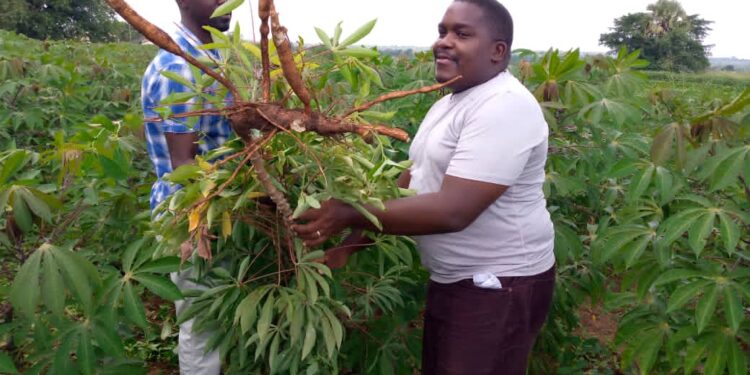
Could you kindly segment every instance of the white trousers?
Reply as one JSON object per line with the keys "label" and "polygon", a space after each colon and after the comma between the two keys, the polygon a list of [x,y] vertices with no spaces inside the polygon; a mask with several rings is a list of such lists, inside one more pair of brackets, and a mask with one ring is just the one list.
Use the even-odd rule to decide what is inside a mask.
{"label": "white trousers", "polygon": [[[215,350],[207,353],[206,350],[208,342],[212,332],[208,332],[196,333],[192,332],[194,319],[185,322],[179,326],[178,354],[179,360],[180,374],[185,375],[219,375],[221,370],[221,364],[219,351]],[[207,287],[195,283],[189,280],[193,278],[192,269],[187,269],[180,272],[170,274],[171,279],[180,290],[188,290],[192,289],[205,290]],[[190,299],[175,301],[176,312],[179,317],[179,314],[190,306]]]}

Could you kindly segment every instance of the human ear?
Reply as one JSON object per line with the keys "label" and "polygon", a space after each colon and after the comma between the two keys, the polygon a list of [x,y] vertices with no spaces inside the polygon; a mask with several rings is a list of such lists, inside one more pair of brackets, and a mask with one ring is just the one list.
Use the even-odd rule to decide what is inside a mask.
{"label": "human ear", "polygon": [[491,55],[491,59],[493,63],[499,63],[505,60],[509,52],[507,42],[499,40],[494,42]]}

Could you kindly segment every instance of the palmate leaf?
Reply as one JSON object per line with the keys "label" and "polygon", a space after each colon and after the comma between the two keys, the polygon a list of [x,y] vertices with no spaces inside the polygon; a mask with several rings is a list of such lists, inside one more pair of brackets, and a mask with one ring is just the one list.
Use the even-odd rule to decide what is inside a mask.
{"label": "palmate leaf", "polygon": [[642,374],[648,374],[650,369],[655,365],[659,352],[664,343],[664,331],[658,328],[653,328],[647,330],[639,336],[643,342],[638,347],[635,356]]}
{"label": "palmate leaf", "polygon": [[724,373],[724,370],[727,364],[727,356],[728,346],[726,340],[722,340],[722,336],[716,335],[720,337],[716,339],[718,341],[711,349],[708,353],[707,360],[704,367],[704,375],[720,375]]}
{"label": "palmate leaf", "polygon": [[612,227],[602,234],[592,247],[594,261],[599,264],[609,261],[619,253],[626,253],[631,255],[627,258],[630,265],[638,258],[634,254],[640,254],[651,239],[655,239],[654,232],[651,228],[645,226],[632,224],[627,225]]}
{"label": "palmate leaf", "polygon": [[715,191],[723,189],[731,185],[739,183],[739,177],[746,163],[750,163],[750,144],[746,146],[725,150],[713,157],[717,162],[713,162],[706,163],[705,170],[702,174],[708,175],[708,181],[710,185],[710,190]]}
{"label": "palmate leaf", "polygon": [[183,295],[174,283],[167,278],[144,273],[133,274],[133,278],[155,294],[170,301],[174,301],[182,299]]}
{"label": "palmate leaf", "polygon": [[4,352],[0,352],[0,373],[11,374],[17,374],[19,373],[12,359],[8,354]]}
{"label": "palmate leaf", "polygon": [[631,180],[630,186],[626,195],[626,201],[631,203],[640,198],[646,191],[651,184],[656,171],[656,166],[652,164],[648,164],[639,171],[639,172],[635,174]]}
{"label": "palmate leaf", "polygon": [[723,287],[724,297],[724,310],[727,322],[734,333],[736,334],[744,318],[744,309],[740,299],[734,288],[728,287]]}
{"label": "palmate leaf", "polygon": [[33,316],[39,301],[39,279],[42,256],[42,252],[36,250],[22,266],[14,278],[10,293],[10,300],[14,307],[23,314],[29,316]]}
{"label": "palmate leaf", "polygon": [[695,220],[689,231],[689,240],[688,242],[690,247],[697,257],[701,254],[705,247],[709,236],[713,230],[716,216],[716,211],[714,210],[708,209],[700,216]]}
{"label": "palmate leaf", "polygon": [[670,296],[667,304],[667,308],[666,312],[669,313],[673,312],[683,306],[702,292],[704,288],[711,284],[711,281],[705,280],[697,280],[678,287]]}
{"label": "palmate leaf", "polygon": [[657,243],[658,246],[662,248],[666,248],[685,233],[697,220],[706,210],[702,208],[690,208],[682,210],[676,214],[671,216],[660,225],[659,230],[659,234],[661,237]]}
{"label": "palmate leaf", "polygon": [[720,235],[725,246],[725,249],[729,255],[733,255],[735,252],[739,243],[741,233],[740,228],[734,220],[729,215],[724,212],[718,212]]}
{"label": "palmate leaf", "polygon": [[727,364],[729,375],[744,375],[748,373],[747,364],[747,356],[740,346],[734,338],[730,338],[728,345]]}
{"label": "palmate leaf", "polygon": [[680,169],[685,165],[687,157],[686,142],[688,136],[687,131],[685,126],[675,122],[665,126],[661,129],[654,138],[651,150],[651,157],[654,164],[662,166],[666,164],[671,159],[674,152],[674,147],[676,147],[677,160],[677,164]]}
{"label": "palmate leaf", "polygon": [[605,115],[615,122],[618,126],[622,126],[627,121],[637,121],[640,116],[639,110],[626,102],[609,98],[603,98],[585,106],[579,112],[578,118],[596,124],[601,123]]}
{"label": "palmate leaf", "polygon": [[702,332],[708,324],[713,316],[714,312],[716,308],[720,289],[718,285],[714,285],[707,291],[706,291],[701,299],[698,303],[695,312],[696,325],[698,329],[698,333]]}

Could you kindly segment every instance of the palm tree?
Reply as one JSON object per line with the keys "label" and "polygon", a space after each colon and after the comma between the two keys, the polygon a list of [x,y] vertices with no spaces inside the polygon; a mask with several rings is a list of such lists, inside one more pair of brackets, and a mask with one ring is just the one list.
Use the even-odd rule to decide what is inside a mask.
{"label": "palm tree", "polygon": [[656,3],[648,5],[647,9],[651,12],[651,21],[648,26],[648,33],[659,36],[664,35],[677,28],[690,29],[690,22],[688,16],[680,3],[672,0],[658,0]]}

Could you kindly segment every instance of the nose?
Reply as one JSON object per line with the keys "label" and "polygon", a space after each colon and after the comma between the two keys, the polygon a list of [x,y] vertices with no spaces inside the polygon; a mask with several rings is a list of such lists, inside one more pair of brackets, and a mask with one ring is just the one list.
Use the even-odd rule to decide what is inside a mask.
{"label": "nose", "polygon": [[439,37],[434,43],[432,47],[433,47],[433,50],[444,49],[448,49],[453,47],[453,41],[451,37],[450,38],[450,33],[448,33],[443,36]]}

